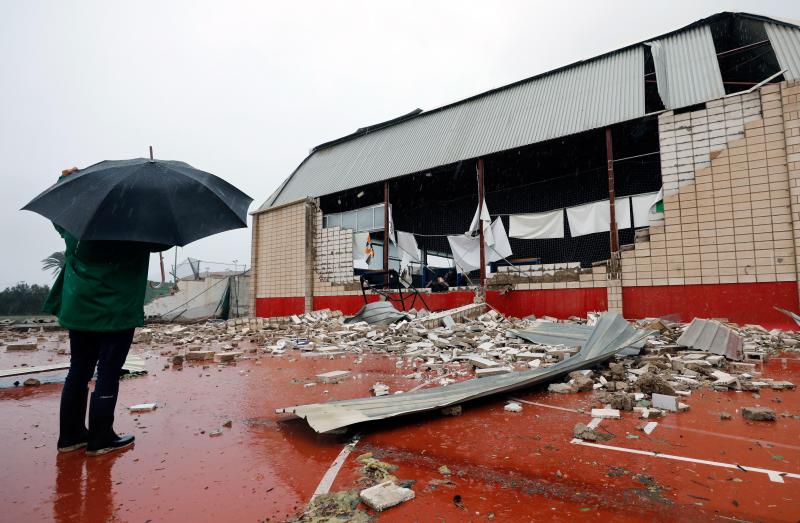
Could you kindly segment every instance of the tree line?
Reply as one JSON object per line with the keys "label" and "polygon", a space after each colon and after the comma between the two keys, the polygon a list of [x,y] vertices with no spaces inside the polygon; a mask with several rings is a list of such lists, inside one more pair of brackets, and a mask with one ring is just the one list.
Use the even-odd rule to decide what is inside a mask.
{"label": "tree line", "polygon": [[24,282],[20,282],[15,285],[4,289],[0,294],[0,316],[11,315],[41,314],[42,306],[50,290],[49,285],[40,285],[36,284],[30,285]]}

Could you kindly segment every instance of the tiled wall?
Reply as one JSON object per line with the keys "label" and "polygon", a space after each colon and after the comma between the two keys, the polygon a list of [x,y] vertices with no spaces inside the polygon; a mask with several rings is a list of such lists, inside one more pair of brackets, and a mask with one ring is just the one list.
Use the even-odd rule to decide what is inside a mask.
{"label": "tiled wall", "polygon": [[315,229],[314,246],[316,255],[314,261],[315,281],[337,284],[351,283],[359,278],[354,276],[353,263],[353,230],[337,227],[323,228],[322,219],[323,215],[321,210],[316,210],[314,218]]}
{"label": "tiled wall", "polygon": [[667,112],[659,117],[662,168],[665,196],[663,225],[650,225],[650,242],[634,244],[636,249],[622,253],[623,286],[642,286],[796,281],[796,263],[789,195],[789,176],[787,168],[780,85],[770,85],[753,93],[707,102],[706,109],[677,115]]}
{"label": "tiled wall", "polygon": [[306,289],[306,276],[304,267],[306,262],[306,201],[302,201],[254,215],[253,222],[255,241],[253,245],[252,259],[255,270],[255,297],[304,297]]}
{"label": "tiled wall", "polygon": [[786,164],[788,173],[793,242],[795,253],[796,266],[800,268],[800,81],[793,84],[781,84],[780,98],[774,97],[770,94],[770,99],[764,102],[765,112],[770,111],[770,115],[775,114],[771,111],[778,109],[782,112],[786,153]]}

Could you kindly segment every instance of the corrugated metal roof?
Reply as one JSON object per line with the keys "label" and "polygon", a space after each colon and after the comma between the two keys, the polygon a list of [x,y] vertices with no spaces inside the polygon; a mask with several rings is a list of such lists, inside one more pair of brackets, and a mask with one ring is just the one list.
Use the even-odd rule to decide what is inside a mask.
{"label": "corrugated metal roof", "polygon": [[[569,347],[579,347],[586,343],[594,329],[591,325],[564,323],[538,322],[524,330],[509,331],[519,337],[535,343],[546,345],[561,345]],[[621,352],[622,355],[638,355],[643,347],[646,340],[642,339]]]}
{"label": "corrugated metal roof", "polygon": [[[396,123],[381,124],[317,147],[256,212],[307,197],[316,197],[501,151],[634,119],[644,115],[644,68],[643,47],[644,41],[595,58],[573,64],[433,110],[399,118]],[[725,96],[709,24],[723,16],[744,16],[785,28],[780,33],[792,36],[786,46],[785,61],[796,60],[796,26],[787,25],[782,21],[744,13],[720,13],[649,41],[661,49],[663,57],[656,74],[667,108],[678,108]]]}
{"label": "corrugated metal roof", "polygon": [[420,115],[402,122],[314,152],[298,169],[274,201],[267,201],[266,207],[306,197],[328,194],[370,183],[447,164],[639,117],[644,115],[643,51],[640,46],[587,62],[470,101]]}
{"label": "corrugated metal roof", "polygon": [[796,80],[800,79],[800,28],[766,22],[765,27],[768,37],[776,55],[781,68],[788,70],[783,74],[787,80]]}
{"label": "corrugated metal roof", "polygon": [[699,27],[650,42],[654,61],[659,95],[667,109],[679,108],[723,97],[725,93],[711,31],[707,24]]}
{"label": "corrugated metal roof", "polygon": [[550,367],[465,381],[446,386],[387,396],[361,398],[277,409],[277,413],[289,413],[305,419],[316,432],[327,432],[358,423],[377,420],[436,409],[491,395],[527,387],[559,377],[575,370],[586,368],[609,358],[624,348],[646,337],[651,331],[636,330],[617,313],[604,313],[599,319],[591,334],[579,353]]}
{"label": "corrugated metal roof", "polygon": [[695,318],[676,343],[693,349],[710,352],[735,360],[741,360],[742,356],[743,344],[742,338],[730,328],[715,320],[707,320]]}

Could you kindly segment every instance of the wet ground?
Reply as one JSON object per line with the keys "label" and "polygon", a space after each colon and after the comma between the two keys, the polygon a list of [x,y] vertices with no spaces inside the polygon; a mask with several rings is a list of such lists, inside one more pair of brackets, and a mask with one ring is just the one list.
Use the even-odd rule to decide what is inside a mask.
{"label": "wet ground", "polygon": [[[525,401],[522,413],[504,412],[505,396],[467,405],[459,417],[424,416],[400,419],[360,429],[360,440],[333,481],[332,490],[354,489],[361,474],[356,457],[365,451],[400,467],[394,475],[414,482],[415,499],[378,515],[381,521],[677,521],[742,520],[751,521],[798,521],[800,510],[800,391],[764,391],[760,393],[696,391],[685,401],[692,410],[663,417],[648,435],[642,430],[646,422],[624,412],[622,420],[603,420],[597,429],[615,437],[592,447],[571,438],[576,422],[589,423],[590,394],[557,395],[535,390],[511,395]],[[411,370],[396,368],[394,359],[379,355],[367,356],[359,364],[353,355],[332,360],[291,357],[245,360],[223,368],[185,364],[183,370],[163,369],[166,359],[147,346],[137,346],[134,353],[147,357],[149,375],[122,381],[116,430],[136,434],[136,446],[124,452],[88,459],[81,452],[59,455],[56,451],[58,400],[64,371],[35,376],[45,382],[39,387],[12,387],[13,378],[0,381],[0,408],[3,473],[0,483],[1,521],[282,521],[300,513],[351,435],[318,436],[302,421],[273,413],[276,407],[368,395],[369,387],[378,380],[397,390],[408,390],[419,382],[401,377]],[[56,354],[57,343],[32,353],[0,353],[0,368],[63,361],[68,357]],[[800,382],[800,359],[774,356],[763,369],[764,376]],[[754,405],[769,406],[780,414],[776,423],[744,421],[737,409]],[[356,377],[339,384],[304,387],[320,372],[347,369]],[[157,410],[132,416],[124,407],[142,402],[158,402]],[[720,411],[732,414],[732,420],[720,420]],[[451,471],[447,476],[438,471],[443,464]],[[222,428],[220,437],[209,434]]]}

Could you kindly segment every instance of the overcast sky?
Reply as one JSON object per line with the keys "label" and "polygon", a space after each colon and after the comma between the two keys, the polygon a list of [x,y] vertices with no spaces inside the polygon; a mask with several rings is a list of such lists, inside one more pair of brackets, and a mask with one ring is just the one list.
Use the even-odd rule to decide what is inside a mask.
{"label": "overcast sky", "polygon": [[[18,209],[53,182],[64,166],[85,167],[101,160],[142,157],[153,144],[157,158],[182,160],[226,179],[254,198],[253,211],[305,157],[312,146],[418,108],[425,110],[669,31],[716,12],[730,9],[800,19],[797,0],[629,2],[417,1],[388,2],[368,1],[271,2],[261,1],[139,1],[135,2],[0,0],[0,158],[0,289],[17,282],[50,283],[53,276],[42,271],[39,261],[64,245],[45,218]],[[180,250],[179,260],[190,256],[208,261],[250,263],[250,235],[244,228],[197,241]],[[156,274],[153,256],[150,275]]]}

